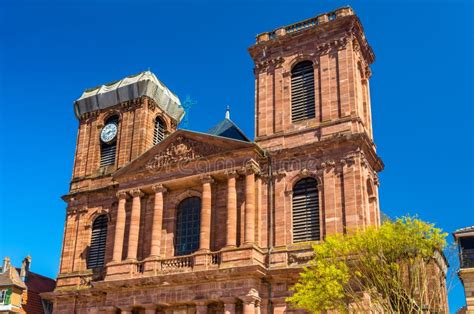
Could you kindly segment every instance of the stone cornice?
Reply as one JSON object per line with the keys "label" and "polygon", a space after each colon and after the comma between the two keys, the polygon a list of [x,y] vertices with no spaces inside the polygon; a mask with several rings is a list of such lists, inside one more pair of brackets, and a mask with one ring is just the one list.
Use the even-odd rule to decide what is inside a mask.
{"label": "stone cornice", "polygon": [[66,202],[68,202],[80,195],[105,192],[116,190],[118,186],[118,184],[114,183],[108,185],[100,187],[94,188],[87,188],[75,191],[70,192],[67,194],[62,196],[61,198]]}
{"label": "stone cornice", "polygon": [[327,53],[332,50],[344,49],[350,43],[357,42],[357,47],[353,48],[360,50],[368,66],[375,61],[375,56],[372,49],[368,43],[364,34],[362,25],[358,17],[354,15],[349,15],[338,18],[330,23],[326,23],[297,32],[289,33],[271,40],[260,42],[252,46],[248,49],[255,63],[255,71],[257,72],[263,69],[267,69],[271,66],[278,66],[281,62],[282,55],[264,52],[276,47],[286,46],[297,37],[299,42],[304,42],[306,38],[313,42],[317,39],[315,49],[313,50],[314,54],[319,55]]}
{"label": "stone cornice", "polygon": [[144,104],[145,99],[150,99],[150,98],[146,96],[142,96],[142,97],[137,98],[119,103],[118,103],[114,106],[108,107],[103,109],[97,110],[91,112],[87,112],[78,117],[80,122],[83,123],[87,123],[95,119],[103,112],[109,111],[114,108],[119,110],[122,111],[127,111],[134,110],[140,107]]}
{"label": "stone cornice", "polygon": [[342,134],[316,142],[311,143],[301,146],[290,148],[285,148],[269,152],[270,157],[278,161],[278,159],[285,158],[285,155],[291,155],[298,152],[302,152],[302,153],[310,151],[315,154],[314,158],[320,158],[320,161],[315,166],[320,169],[335,166],[336,162],[339,165],[347,163],[351,163],[352,156],[350,154],[341,158],[336,158],[337,154],[328,152],[331,148],[338,144],[348,144],[347,151],[357,152],[357,155],[362,154],[367,163],[375,172],[379,172],[383,170],[384,164],[373,148],[371,141],[365,133],[357,133],[353,134]]}

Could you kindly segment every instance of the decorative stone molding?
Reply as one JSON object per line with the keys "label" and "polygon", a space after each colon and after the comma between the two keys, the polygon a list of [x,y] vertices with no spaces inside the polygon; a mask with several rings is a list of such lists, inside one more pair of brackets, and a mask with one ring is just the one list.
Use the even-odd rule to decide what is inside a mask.
{"label": "decorative stone molding", "polygon": [[273,178],[277,180],[278,181],[279,181],[286,177],[287,176],[286,172],[282,169],[278,169],[278,170],[273,172],[272,174]]}
{"label": "decorative stone molding", "polygon": [[291,265],[297,265],[306,264],[314,257],[314,253],[311,249],[310,251],[302,252],[289,252],[288,255],[288,264]]}
{"label": "decorative stone molding", "polygon": [[116,194],[117,198],[120,199],[127,199],[129,198],[129,194],[125,191],[118,191]]}
{"label": "decorative stone molding", "polygon": [[88,112],[81,115],[79,118],[80,121],[84,121],[87,123],[91,122],[96,119],[97,119],[100,113],[100,110],[96,110],[94,111]]}
{"label": "decorative stone molding", "polygon": [[156,193],[167,193],[168,190],[167,189],[163,184],[156,184],[152,186],[152,190]]}
{"label": "decorative stone molding", "polygon": [[211,185],[214,181],[215,180],[211,177],[213,176],[207,175],[202,175],[200,179],[202,184],[210,183]]}
{"label": "decorative stone molding", "polygon": [[309,178],[307,177],[314,178],[317,182],[317,186],[318,190],[322,189],[323,186],[322,181],[323,183],[322,176],[323,174],[319,171],[309,171],[308,169],[304,168],[303,168],[295,175],[289,180],[286,186],[285,191],[285,195],[289,196],[292,195],[293,191],[293,186],[300,180],[304,178]]}
{"label": "decorative stone molding", "polygon": [[239,176],[238,172],[235,170],[229,170],[225,171],[225,174],[227,178],[238,178]]}
{"label": "decorative stone molding", "polygon": [[252,159],[248,161],[242,171],[245,175],[250,174],[258,174],[260,171],[260,167],[258,163],[253,159]]}
{"label": "decorative stone molding", "polygon": [[279,68],[283,65],[285,60],[283,57],[280,56],[273,59],[264,59],[257,63],[254,69],[254,72],[257,73],[268,70],[268,69],[272,67],[275,68]]}
{"label": "decorative stone molding", "polygon": [[141,98],[137,98],[133,99],[120,103],[120,107],[127,111],[129,111],[137,109],[141,107],[144,103],[144,101],[145,97],[139,97]]}
{"label": "decorative stone molding", "polygon": [[85,205],[83,206],[73,206],[68,208],[67,210],[67,214],[70,215],[78,215],[87,213],[88,211],[87,207]]}
{"label": "decorative stone molding", "polygon": [[215,154],[223,151],[223,149],[215,145],[200,142],[181,136],[180,136],[163,151],[154,156],[145,166],[146,169],[151,170],[155,170],[180,162],[187,162],[206,156]]}
{"label": "decorative stone molding", "polygon": [[336,166],[336,162],[333,160],[326,160],[322,162],[321,163],[320,165],[321,169],[327,170],[330,170],[334,168]]}
{"label": "decorative stone molding", "polygon": [[260,301],[261,299],[257,290],[253,288],[249,290],[249,291],[245,296],[239,297],[245,304],[255,304],[255,303]]}
{"label": "decorative stone molding", "polygon": [[177,208],[180,202],[189,197],[197,197],[201,198],[203,196],[202,195],[201,191],[198,191],[193,189],[189,189],[185,191],[184,191],[177,195],[172,198],[171,205],[172,208]]}
{"label": "decorative stone molding", "polygon": [[143,197],[144,195],[144,194],[141,190],[137,188],[138,189],[133,189],[129,192],[132,197]]}

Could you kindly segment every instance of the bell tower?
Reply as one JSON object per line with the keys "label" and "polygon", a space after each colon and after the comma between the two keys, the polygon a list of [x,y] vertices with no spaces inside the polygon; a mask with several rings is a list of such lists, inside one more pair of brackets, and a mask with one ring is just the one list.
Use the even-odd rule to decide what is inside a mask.
{"label": "bell tower", "polygon": [[[383,169],[383,163],[376,153],[373,137],[369,87],[370,67],[375,57],[367,41],[360,20],[349,6],[257,35],[255,44],[248,49],[255,64],[255,141],[271,156],[274,182],[275,208],[275,245],[280,246],[299,241],[308,235],[308,226],[315,226],[309,238],[318,240],[331,233],[342,233],[380,223],[380,213],[378,199],[378,172]],[[312,211],[307,222],[301,207],[312,197]]]}
{"label": "bell tower", "polygon": [[111,174],[162,140],[170,133],[174,131],[184,115],[184,111],[177,96],[158,80],[153,73],[146,71],[136,75],[127,77],[118,81],[85,90],[80,98],[74,102],[75,114],[79,121],[79,126],[71,187],[71,192],[79,191],[84,189],[97,188],[110,184]]}
{"label": "bell tower", "polygon": [[372,141],[372,127],[369,89],[370,65],[374,60],[374,55],[366,40],[360,21],[351,8],[347,7],[258,35],[256,44],[248,49],[255,63],[255,132],[256,140],[262,147],[272,150],[318,141],[338,134],[365,133]]}

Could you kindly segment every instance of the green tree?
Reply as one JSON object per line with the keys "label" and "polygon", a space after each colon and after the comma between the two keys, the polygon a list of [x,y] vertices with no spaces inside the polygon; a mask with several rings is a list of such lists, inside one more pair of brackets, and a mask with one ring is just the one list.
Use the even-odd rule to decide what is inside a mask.
{"label": "green tree", "polygon": [[362,231],[358,231],[348,235],[339,235],[328,236],[323,243],[314,245],[315,257],[300,275],[300,279],[292,288],[295,294],[287,299],[295,308],[301,308],[314,313],[334,309],[342,312],[355,311],[367,311],[368,307],[391,313],[413,313],[425,311],[442,312],[445,290],[446,263],[442,252],[446,245],[446,234],[433,225],[412,217],[405,217],[392,221],[385,221],[379,228],[369,227]]}

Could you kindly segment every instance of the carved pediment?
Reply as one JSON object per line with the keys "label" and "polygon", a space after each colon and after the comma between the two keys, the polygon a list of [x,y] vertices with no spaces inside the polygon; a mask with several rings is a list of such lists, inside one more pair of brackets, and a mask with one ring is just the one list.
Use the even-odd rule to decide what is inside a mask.
{"label": "carved pediment", "polygon": [[165,169],[184,166],[191,162],[214,156],[246,148],[252,149],[256,147],[254,143],[241,141],[195,132],[184,130],[178,130],[121,169],[114,174],[115,179],[138,175],[144,175],[148,173],[160,172]]}
{"label": "carved pediment", "polygon": [[147,170],[154,170],[166,167],[172,164],[192,161],[193,160],[225,151],[218,146],[196,141],[187,137],[179,136],[163,151],[155,155],[144,165]]}

